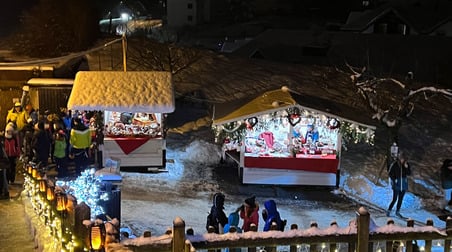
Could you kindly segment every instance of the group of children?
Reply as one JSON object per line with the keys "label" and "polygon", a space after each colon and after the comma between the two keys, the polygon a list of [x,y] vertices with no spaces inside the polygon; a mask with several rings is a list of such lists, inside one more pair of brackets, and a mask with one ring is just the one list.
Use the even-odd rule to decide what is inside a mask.
{"label": "group of children", "polygon": [[[255,196],[245,199],[244,203],[226,217],[224,210],[225,195],[221,193],[215,193],[213,199],[213,204],[207,219],[206,228],[208,232],[210,227],[214,227],[214,232],[220,234],[229,232],[231,227],[234,227],[238,233],[251,231],[254,224],[256,230],[258,229],[259,219],[259,205],[256,201],[256,197]],[[286,220],[282,220],[278,211],[274,200],[268,200],[264,202],[264,208],[262,211],[262,217],[265,223],[262,231],[271,231],[272,223],[276,223],[276,230],[283,231],[287,222]],[[240,228],[239,226],[240,218],[243,222]]]}

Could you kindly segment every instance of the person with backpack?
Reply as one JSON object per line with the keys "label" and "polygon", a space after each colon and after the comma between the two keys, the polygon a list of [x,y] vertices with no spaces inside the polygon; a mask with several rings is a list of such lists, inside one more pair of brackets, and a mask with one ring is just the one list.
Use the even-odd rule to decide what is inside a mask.
{"label": "person with backpack", "polygon": [[400,213],[400,209],[402,204],[405,193],[408,188],[408,181],[407,176],[411,175],[411,168],[403,153],[399,153],[397,158],[390,164],[389,171],[388,170],[391,183],[391,187],[393,191],[393,195],[392,200],[385,214],[389,217],[392,209],[395,203],[397,202],[396,209],[396,216],[404,218]]}
{"label": "person with backpack", "polygon": [[282,231],[284,231],[285,226],[287,222],[286,220],[282,220],[276,206],[276,204],[274,200],[268,200],[264,202],[264,208],[262,211],[262,217],[265,223],[263,230],[264,231],[269,231],[273,222],[277,223],[277,230]]}
{"label": "person with backpack", "polygon": [[12,123],[8,123],[5,129],[5,133],[4,148],[9,161],[9,166],[7,169],[6,174],[7,180],[9,184],[13,184],[15,181],[17,160],[20,155],[20,147],[19,138],[17,133]]}
{"label": "person with backpack", "polygon": [[223,233],[223,229],[228,222],[228,219],[224,211],[224,207],[225,195],[221,193],[215,193],[212,200],[213,204],[211,208],[210,212],[207,217],[206,230],[208,231],[210,226],[214,227],[215,231],[214,232],[218,234]]}

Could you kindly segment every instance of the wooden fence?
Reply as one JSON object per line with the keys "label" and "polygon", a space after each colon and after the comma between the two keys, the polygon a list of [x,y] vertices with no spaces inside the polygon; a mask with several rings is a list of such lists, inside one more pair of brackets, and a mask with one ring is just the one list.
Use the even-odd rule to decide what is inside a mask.
{"label": "wooden fence", "polygon": [[[221,249],[246,248],[248,252],[255,252],[263,249],[267,252],[274,252],[281,250],[279,246],[285,246],[282,251],[297,252],[303,246],[303,251],[329,251],[334,252],[345,251],[349,252],[356,251],[360,252],[381,251],[419,251],[412,241],[424,241],[425,245],[420,251],[432,252],[433,242],[443,245],[443,251],[450,251],[452,232],[452,218],[447,218],[445,228],[434,227],[432,220],[427,220],[424,226],[414,226],[414,221],[408,218],[406,227],[395,225],[394,221],[389,218],[387,224],[383,226],[377,226],[371,221],[370,213],[362,206],[357,212],[357,218],[350,222],[349,226],[342,228],[338,226],[336,222],[331,223],[330,227],[323,229],[318,228],[317,224],[313,223],[310,228],[302,230],[298,229],[296,224],[291,225],[290,230],[282,231],[273,230],[266,232],[253,231],[242,233],[236,233],[234,227],[227,234],[215,234],[212,229],[207,233],[200,235],[195,235],[192,229],[185,230],[185,222],[178,216],[173,222],[173,230],[162,236],[154,237],[149,235],[133,239],[125,239],[120,243],[130,251],[139,252],[151,251],[180,252],[193,252],[199,250],[205,250],[212,252]],[[405,246],[405,250],[400,249]]]}

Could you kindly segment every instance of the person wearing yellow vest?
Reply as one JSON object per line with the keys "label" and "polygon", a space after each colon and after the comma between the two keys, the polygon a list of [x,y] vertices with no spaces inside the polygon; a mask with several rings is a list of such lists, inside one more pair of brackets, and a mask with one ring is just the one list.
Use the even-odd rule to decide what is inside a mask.
{"label": "person wearing yellow vest", "polygon": [[13,108],[9,110],[6,119],[6,123],[8,123],[12,122],[17,130],[21,130],[18,127],[17,122],[18,118],[22,113],[22,107],[20,102],[15,102]]}
{"label": "person wearing yellow vest", "polygon": [[70,132],[70,137],[69,141],[70,145],[70,153],[69,157],[73,159],[75,164],[76,171],[76,175],[79,176],[81,172],[87,168],[89,163],[88,160],[88,150],[91,144],[91,136],[89,128],[84,125],[78,117],[74,121],[74,126]]}

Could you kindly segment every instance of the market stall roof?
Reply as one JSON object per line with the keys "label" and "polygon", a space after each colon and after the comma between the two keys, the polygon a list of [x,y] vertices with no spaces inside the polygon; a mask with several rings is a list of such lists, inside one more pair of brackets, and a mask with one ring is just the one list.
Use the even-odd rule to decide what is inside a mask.
{"label": "market stall roof", "polygon": [[175,107],[175,99],[171,74],[170,72],[156,71],[131,71],[127,72],[121,71],[81,71],[76,74],[72,91],[68,101],[68,109],[75,110],[105,110],[125,112],[166,113],[170,113],[174,111]]}
{"label": "market stall roof", "polygon": [[287,108],[295,106],[308,111],[315,112],[346,121],[351,122],[364,127],[375,129],[376,122],[369,116],[363,115],[363,112],[344,104],[340,104],[336,102],[320,98],[302,94],[295,94],[279,89],[266,92],[256,97],[248,98],[215,105],[213,121],[213,125],[219,125],[242,120],[252,117],[277,111],[283,110]]}

